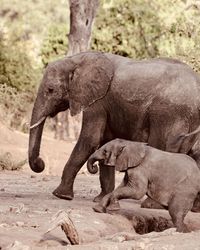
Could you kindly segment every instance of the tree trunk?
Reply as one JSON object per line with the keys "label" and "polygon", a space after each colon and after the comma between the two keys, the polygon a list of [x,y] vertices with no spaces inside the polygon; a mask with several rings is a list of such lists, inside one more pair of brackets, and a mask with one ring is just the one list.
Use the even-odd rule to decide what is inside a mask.
{"label": "tree trunk", "polygon": [[[99,0],[69,0],[70,10],[70,31],[68,37],[69,41],[69,45],[68,49],[67,56],[70,56],[88,50],[90,46],[91,33],[92,27],[98,6]],[[74,117],[70,117],[68,112],[67,114],[63,113],[59,114],[56,120],[56,128],[55,137],[59,139],[67,139],[66,135],[74,139],[78,138],[80,132],[81,120],[82,114],[78,115]]]}

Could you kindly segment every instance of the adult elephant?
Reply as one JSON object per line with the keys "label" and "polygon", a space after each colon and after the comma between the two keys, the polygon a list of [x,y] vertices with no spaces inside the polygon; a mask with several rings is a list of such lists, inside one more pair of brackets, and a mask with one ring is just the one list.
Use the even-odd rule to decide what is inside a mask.
{"label": "adult elephant", "polygon": [[[48,116],[53,117],[59,112],[70,109],[71,115],[75,115],[83,111],[83,119],[81,132],[77,143],[63,171],[61,183],[53,193],[57,197],[69,200],[73,199],[73,184],[77,173],[90,156],[98,147],[115,138],[121,138],[136,141],[147,142],[151,146],[162,150],[189,154],[199,163],[200,156],[197,144],[197,134],[186,138],[183,143],[175,140],[182,134],[190,132],[196,129],[199,124],[200,92],[200,78],[189,66],[177,60],[171,59],[156,59],[136,61],[120,56],[107,53],[93,52],[86,52],[71,57],[67,57],[49,64],[45,71],[34,106],[32,114],[29,142],[29,163],[32,170],[40,173],[44,168],[44,162],[39,156],[42,132],[45,120]],[[101,164],[100,172],[101,194],[95,199],[98,200],[114,189],[114,170]]]}

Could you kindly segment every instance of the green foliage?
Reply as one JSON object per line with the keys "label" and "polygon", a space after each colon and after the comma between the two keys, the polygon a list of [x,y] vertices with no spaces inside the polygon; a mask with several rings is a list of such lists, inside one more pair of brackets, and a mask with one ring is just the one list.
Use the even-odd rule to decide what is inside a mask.
{"label": "green foliage", "polygon": [[126,0],[119,1],[115,0],[107,3],[104,0],[99,10],[96,20],[93,35],[92,49],[97,50],[103,51],[110,52],[121,55],[136,58],[154,57],[157,53],[158,48],[157,47],[156,41],[160,35],[161,31],[160,23],[157,23],[157,18],[155,15],[155,11],[154,6],[150,6],[149,1],[134,0],[136,1]]}
{"label": "green foliage", "polygon": [[[172,57],[180,59],[190,64],[196,71],[200,71],[200,42],[200,9],[190,1],[174,0],[122,0],[102,0],[97,15],[93,29],[91,47],[94,50],[109,52],[138,59],[153,57]],[[64,23],[58,23],[50,28],[46,37],[43,43],[41,55],[44,66],[50,61],[62,56],[66,53],[67,45],[67,36],[66,38],[67,29]]]}
{"label": "green foliage", "polygon": [[[98,10],[92,32],[91,49],[109,52],[137,59],[153,57],[171,57],[180,59],[185,62],[190,64],[196,71],[200,72],[200,5],[198,1],[188,0],[102,0]],[[68,0],[57,0],[59,1],[47,0],[43,1],[39,0],[9,0],[1,0],[0,21],[0,26],[2,33],[0,33],[0,105],[3,105],[5,109],[12,112],[12,120],[17,127],[16,123],[21,124],[24,116],[28,109],[24,103],[31,103],[34,98],[36,88],[41,78],[41,68],[45,66],[51,61],[64,56],[67,52],[68,38],[67,38],[69,19]]]}
{"label": "green foliage", "polygon": [[37,78],[38,73],[37,71],[33,66],[31,59],[27,54],[23,45],[23,42],[22,44],[18,43],[11,43],[10,41],[6,41],[0,40],[1,45],[0,46],[0,85],[5,84],[12,87],[16,88],[19,91],[26,90],[32,90],[35,86],[38,79]]}
{"label": "green foliage", "polygon": [[[43,1],[37,0],[28,0],[30,1],[23,0],[19,2],[19,0],[1,0],[0,21],[1,32],[3,29],[3,37],[0,37],[0,84],[5,83],[9,86],[15,87],[20,91],[24,90],[33,91],[39,81],[40,75],[39,75],[41,68],[41,60],[45,59],[40,56],[40,48],[44,38],[47,34],[48,29],[54,24],[61,24],[56,32],[56,36],[60,34],[60,29],[62,29],[62,24],[67,26],[69,13],[68,2],[67,0],[57,0],[59,1],[47,0]],[[65,47],[67,38],[65,35],[64,43]],[[60,42],[59,38],[54,44],[56,44]],[[59,48],[52,48],[54,49],[60,52]],[[43,53],[48,57],[45,53],[46,51]]]}
{"label": "green foliage", "polygon": [[[41,62],[40,49],[43,39],[52,23],[63,23],[67,27],[69,9],[67,0],[60,0],[56,1],[48,0],[43,1],[37,0],[22,1],[16,0],[1,0],[0,21],[0,26],[1,30],[0,37],[0,119],[3,120],[9,125],[24,131],[27,131],[27,122],[30,118],[31,107],[36,94],[36,90],[41,78],[42,65]],[[66,36],[64,40],[68,40]]]}
{"label": "green foliage", "polygon": [[196,70],[200,70],[198,59],[200,43],[200,10],[194,5],[187,1],[188,6],[184,1],[179,0],[175,1],[165,0],[155,0],[151,1],[145,0],[120,0],[122,1],[114,0],[110,1],[102,1],[102,5],[98,13],[93,33],[93,38],[92,49],[110,52],[135,58],[144,58],[161,56],[176,57],[188,62],[191,63]]}
{"label": "green foliage", "polygon": [[66,24],[62,23],[58,25],[55,25],[55,24],[50,27],[46,38],[44,39],[42,48],[41,49],[41,55],[42,61],[45,67],[48,63],[49,62],[55,60],[65,55],[67,51],[68,46],[68,42],[67,35],[68,33]]}
{"label": "green foliage", "polygon": [[68,0],[44,0],[46,1],[38,0],[6,0],[1,0],[0,19],[8,27],[11,32],[17,34],[17,37],[19,37],[19,32],[22,40],[36,40],[35,46],[38,46],[38,42],[40,43],[43,39],[43,38],[47,31],[49,26],[54,23],[63,23],[67,24],[68,22],[69,9],[68,6]]}
{"label": "green foliage", "polygon": [[8,84],[0,84],[0,119],[9,126],[20,130],[24,132],[28,132],[27,116],[28,116],[27,112],[31,110],[31,106],[35,97],[35,94],[31,92],[25,91],[27,92],[21,92],[17,90],[17,89],[7,85]]}
{"label": "green foliage", "polygon": [[[194,4],[194,1],[173,1],[170,5],[168,0],[164,0],[159,6],[158,19],[162,26],[162,34],[158,40],[159,54],[157,55],[162,56],[175,57],[191,65],[195,70],[200,72],[200,62],[199,58],[200,54],[200,10],[198,6]],[[164,6],[169,6],[165,9]]]}
{"label": "green foliage", "polygon": [[[0,115],[2,115],[1,120],[3,119],[8,125],[27,132],[27,128],[25,118],[28,110],[33,101],[35,94],[36,84],[40,76],[40,71],[34,67],[34,61],[31,55],[28,54],[27,45],[24,41],[18,40],[16,38],[16,33],[14,39],[11,34],[5,32],[1,34],[0,41],[0,108]],[[5,112],[6,116],[1,114]]]}

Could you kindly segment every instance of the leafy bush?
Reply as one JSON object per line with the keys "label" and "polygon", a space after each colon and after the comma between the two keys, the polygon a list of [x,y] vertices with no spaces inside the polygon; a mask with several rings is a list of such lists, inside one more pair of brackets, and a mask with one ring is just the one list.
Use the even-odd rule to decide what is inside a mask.
{"label": "leafy bush", "polygon": [[134,58],[156,57],[158,49],[157,46],[156,41],[159,37],[161,32],[161,27],[157,20],[155,13],[155,6],[149,4],[149,1],[133,0],[123,0],[119,1],[116,0],[108,2],[104,1],[98,12],[98,14],[95,23],[92,42],[92,49],[103,51],[110,52],[117,54]]}
{"label": "leafy bush", "polygon": [[[200,71],[200,39],[200,11],[195,4],[187,5],[186,1],[154,0],[151,1],[147,0],[102,0],[101,5],[98,10],[92,34],[91,49],[96,50],[113,53],[138,59],[154,57],[172,57],[180,59],[190,64],[196,71]],[[64,55],[67,47],[67,36],[66,38],[67,29],[65,23],[59,24],[57,24],[51,27],[43,44],[42,55],[44,65],[46,65],[48,62]]]}
{"label": "leafy bush", "polygon": [[12,39],[11,40],[7,40],[2,38],[0,38],[0,84],[5,84],[7,85],[15,88],[19,91],[33,91],[38,80],[38,72],[33,66],[31,59],[27,54],[25,48],[25,44],[17,42],[14,43]]}
{"label": "leafy bush", "polygon": [[67,51],[68,46],[68,42],[67,35],[68,32],[66,24],[62,23],[60,24],[55,24],[50,27],[48,31],[47,37],[44,39],[43,44],[41,51],[41,56],[44,67],[45,66],[49,63],[48,62],[55,60],[65,55]]}
{"label": "leafy bush", "polygon": [[154,0],[150,1],[146,0],[120,0],[122,1],[114,0],[110,1],[102,1],[102,5],[97,16],[93,33],[92,49],[114,53],[138,59],[161,56],[172,57],[178,58],[192,65],[195,70],[200,71],[200,49],[200,10],[196,5],[187,1]]}
{"label": "leafy bush", "polygon": [[[92,32],[91,49],[109,52],[137,59],[153,57],[172,57],[177,58],[191,65],[196,71],[200,72],[200,5],[198,1],[168,0],[102,0],[98,10]],[[45,66],[51,61],[64,56],[67,52],[68,38],[67,39],[69,9],[66,2],[62,0],[56,1],[49,0],[45,1],[38,1],[32,0],[28,1],[22,0],[19,5],[19,0],[2,0],[0,14],[0,25],[6,26],[4,34],[0,34],[0,103],[6,111],[10,109],[12,113],[11,122],[16,127],[22,126],[25,115],[29,106],[23,103],[31,103],[34,98],[36,88],[38,84],[38,79],[41,79],[41,71],[40,67]],[[35,10],[30,12],[30,8]]]}
{"label": "leafy bush", "polygon": [[20,130],[24,132],[28,132],[28,126],[27,119],[28,121],[29,112],[33,103],[34,95],[32,92],[21,92],[17,91],[17,89],[7,85],[8,84],[0,84],[0,119],[9,126]]}
{"label": "leafy bush", "polygon": [[23,125],[26,123],[25,118],[29,109],[30,105],[33,101],[35,94],[36,84],[40,76],[40,71],[33,66],[35,62],[32,59],[28,54],[26,50],[26,44],[21,41],[16,40],[11,38],[12,36],[5,35],[5,39],[3,36],[5,34],[1,34],[0,39],[0,100],[1,112],[2,117],[5,117],[2,113],[3,112],[6,114],[6,122],[10,126],[27,131],[27,126]]}

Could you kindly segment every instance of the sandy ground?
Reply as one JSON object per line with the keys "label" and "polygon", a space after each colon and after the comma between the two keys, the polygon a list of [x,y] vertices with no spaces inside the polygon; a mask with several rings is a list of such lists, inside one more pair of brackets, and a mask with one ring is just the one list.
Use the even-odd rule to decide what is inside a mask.
{"label": "sandy ground", "polygon": [[[158,210],[144,209],[140,208],[140,201],[128,200],[121,201],[121,210],[115,214],[98,214],[92,211],[93,204],[92,199],[100,192],[99,185],[98,175],[92,176],[83,171],[78,175],[74,185],[75,193],[75,197],[73,201],[67,201],[58,199],[51,194],[60,182],[60,177],[64,164],[69,156],[74,144],[61,141],[56,141],[45,134],[42,146],[42,155],[46,163],[46,168],[44,174],[36,174],[30,171],[27,164],[21,171],[0,171],[0,249],[17,249],[19,250],[38,249],[140,249],[157,250],[164,249],[196,250],[200,249],[200,214],[190,212],[186,219],[186,223],[193,232],[186,234],[176,233],[173,227],[167,210]],[[28,136],[24,134],[8,129],[4,126],[0,124],[0,153],[11,152],[16,160],[22,160],[27,157],[27,152]],[[50,220],[60,211],[65,211],[71,219],[77,231],[80,243],[79,245],[71,245],[68,240],[60,225],[48,233],[46,233],[48,229],[57,225]],[[119,174],[115,176],[118,184],[123,176],[122,175]],[[63,216],[57,219],[57,224],[63,224]],[[131,240],[126,242],[127,233]],[[163,230],[163,232],[154,232]]]}

